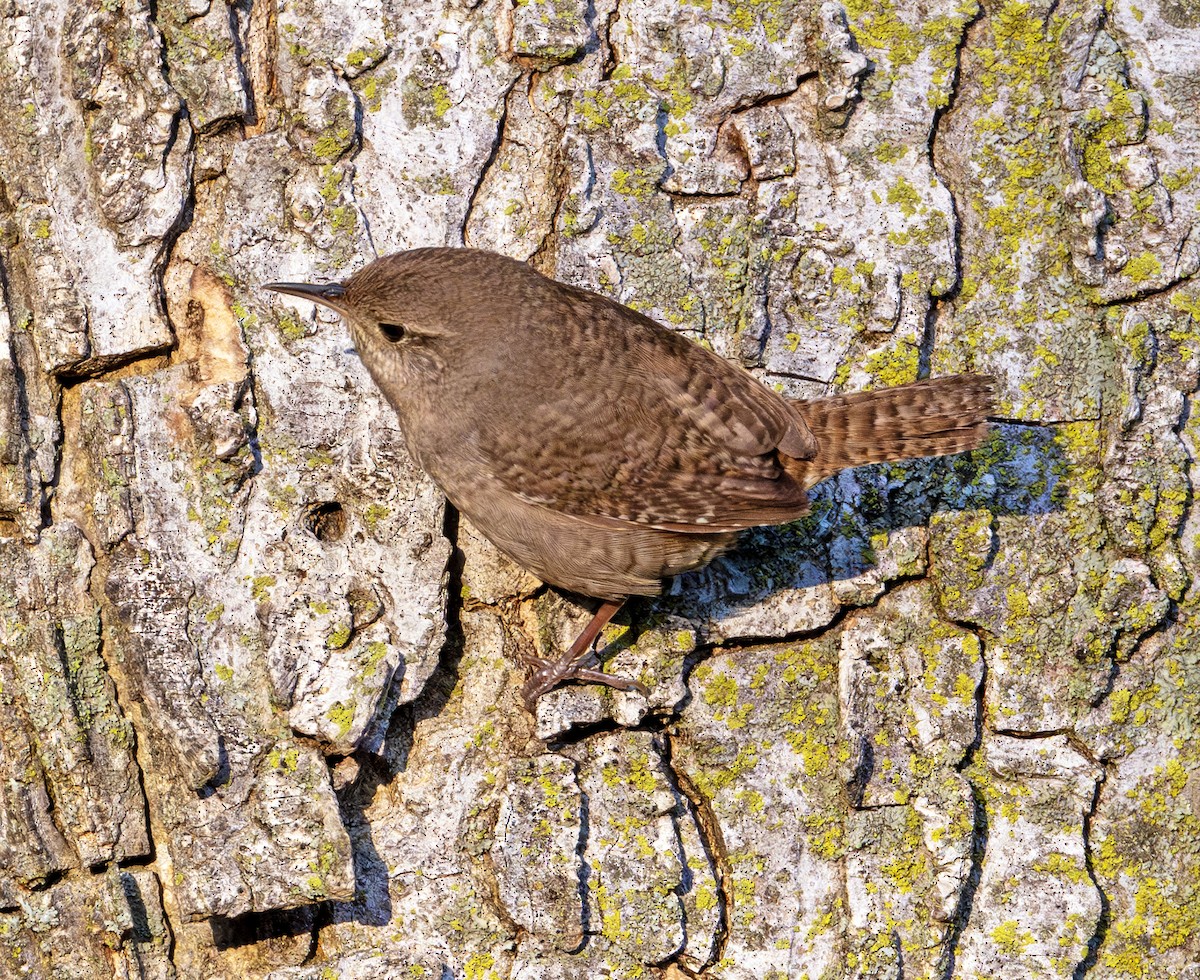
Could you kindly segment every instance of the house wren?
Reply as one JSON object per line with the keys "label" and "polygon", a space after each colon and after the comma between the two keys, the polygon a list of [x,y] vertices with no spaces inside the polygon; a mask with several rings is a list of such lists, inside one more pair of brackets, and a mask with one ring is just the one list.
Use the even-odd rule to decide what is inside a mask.
{"label": "house wren", "polygon": [[266,288],[326,305],[345,318],[363,363],[397,413],[411,454],[463,514],[504,553],[550,585],[603,600],[588,627],[559,660],[538,660],[523,690],[528,704],[564,680],[596,681],[627,690],[642,685],[587,668],[592,643],[628,595],[658,594],[665,578],[702,565],[731,547],[741,529],[793,521],[809,511],[808,488],[846,467],[968,451],[984,441],[991,402],[991,379],[964,374],[876,391],[802,401],[787,399],[728,362],[647,317],[600,295],[546,278],[524,263],[492,253],[464,248],[421,248],[377,259],[339,285],[272,283]]}

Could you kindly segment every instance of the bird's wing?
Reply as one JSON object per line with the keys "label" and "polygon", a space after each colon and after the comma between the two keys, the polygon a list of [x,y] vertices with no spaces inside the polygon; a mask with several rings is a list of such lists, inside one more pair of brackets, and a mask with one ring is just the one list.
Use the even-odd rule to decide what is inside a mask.
{"label": "bird's wing", "polygon": [[[638,323],[639,332],[605,331],[606,351],[584,359],[591,375],[549,379],[537,398],[522,399],[529,408],[523,427],[531,437],[515,443],[506,424],[481,420],[477,446],[491,479],[524,500],[581,517],[625,522],[683,532],[710,533],[788,521],[806,512],[809,501],[803,485],[790,477],[779,456],[811,456],[817,447],[802,420],[783,398],[714,354],[655,324],[651,330]],[[633,312],[617,307],[625,327]]]}

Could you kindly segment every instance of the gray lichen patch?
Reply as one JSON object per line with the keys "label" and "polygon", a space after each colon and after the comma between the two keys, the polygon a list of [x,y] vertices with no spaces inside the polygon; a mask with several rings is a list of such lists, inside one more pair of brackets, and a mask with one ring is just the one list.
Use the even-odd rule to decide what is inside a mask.
{"label": "gray lichen patch", "polygon": [[724,887],[733,904],[726,908],[728,936],[719,966],[723,975],[740,978],[784,973],[800,962],[816,973],[842,963],[846,907],[840,865],[846,854],[846,809],[841,793],[852,748],[841,732],[835,645],[823,641],[734,651],[699,665],[691,676],[695,695],[672,742],[673,768],[684,773],[720,825],[720,862],[725,868]]}
{"label": "gray lichen patch", "polygon": [[483,248],[526,259],[539,252],[554,229],[556,206],[561,206],[558,197],[550,192],[559,179],[565,147],[561,146],[562,111],[547,111],[537,105],[525,85],[518,84],[507,94],[503,127],[495,154],[476,190],[463,226],[464,243],[476,248]]}
{"label": "gray lichen patch", "polygon": [[[1146,744],[1115,765],[1097,808],[1089,841],[1092,865],[1098,887],[1103,890],[1111,911],[1109,939],[1100,949],[1098,960],[1113,977],[1134,977],[1151,974],[1168,977],[1185,977],[1196,961],[1200,897],[1197,893],[1195,846],[1198,812],[1196,758],[1190,743],[1177,741],[1172,744]],[[1170,658],[1179,677],[1182,658],[1194,670],[1194,658],[1190,652],[1180,659]],[[1184,695],[1189,704],[1173,717],[1196,717],[1191,698]],[[1139,844],[1150,838],[1164,844],[1148,850]]]}
{"label": "gray lichen patch", "polygon": [[569,61],[595,40],[594,12],[590,4],[581,0],[518,0],[512,11],[512,55],[535,59],[538,64],[545,65]]}
{"label": "gray lichen patch", "polygon": [[920,975],[936,975],[960,900],[969,878],[974,806],[969,789],[963,779],[943,774],[941,786],[907,804],[885,805],[851,813],[847,821],[847,906],[846,963],[867,975],[896,975],[901,967]]}
{"label": "gray lichen patch", "polygon": [[[146,7],[135,3],[125,10],[64,5],[43,8],[36,18],[7,18],[4,45],[11,61],[24,69],[7,75],[5,107],[21,115],[6,124],[13,135],[2,178],[20,241],[7,257],[13,293],[32,316],[31,326],[43,362],[51,372],[85,373],[170,345],[170,331],[156,299],[161,242],[173,234],[185,202],[190,172],[191,129],[181,114],[181,103],[163,75],[160,37]],[[30,88],[38,72],[62,83]],[[63,154],[40,152],[48,145],[63,146]],[[61,50],[57,30],[49,37],[50,25],[62,25]]]}
{"label": "gray lichen patch", "polygon": [[506,93],[518,78],[519,70],[500,56],[496,4],[488,3],[471,10],[454,5],[434,12],[404,5],[391,12],[386,23],[393,36],[403,36],[404,44],[389,57],[387,71],[396,73],[390,83],[375,69],[380,82],[367,97],[369,110],[362,118],[362,151],[356,159],[359,176],[355,188],[377,241],[388,243],[388,250],[425,244],[461,244],[464,219],[484,167],[496,148]]}
{"label": "gray lichen patch", "polygon": [[[572,729],[611,719],[621,726],[634,727],[649,716],[668,717],[686,700],[685,671],[688,658],[696,647],[696,635],[689,622],[676,616],[640,616],[636,605],[628,612],[621,612],[603,632],[597,643],[597,663],[606,672],[641,683],[647,690],[647,694],[592,685],[559,688],[540,697],[535,710],[538,737],[549,740]],[[592,612],[564,603],[559,596],[552,594],[536,599],[526,623],[537,638],[536,655],[545,659],[558,656],[586,626]]]}
{"label": "gray lichen patch", "polygon": [[[161,884],[150,870],[123,871],[115,869],[106,874],[60,882],[23,900],[20,910],[0,912],[0,934],[6,938],[6,968],[21,976],[54,976],[91,977],[127,975],[168,979],[176,976],[172,955],[172,934],[161,901]],[[74,937],[70,943],[59,942],[61,935]]]}
{"label": "gray lichen patch", "polygon": [[666,960],[680,952],[686,940],[681,893],[687,889],[676,820],[678,800],[667,777],[660,750],[649,735],[629,732],[593,740],[581,765],[580,786],[588,801],[588,828],[582,856],[586,867],[586,912],[592,957],[647,964]]}
{"label": "gray lichen patch", "polygon": [[985,976],[1002,970],[1006,975],[1070,977],[1089,956],[1089,946],[1100,925],[1103,897],[1090,871],[1084,823],[1093,806],[1100,772],[1061,737],[1025,740],[994,736],[984,740],[981,765],[977,767],[973,778],[987,809],[988,837],[974,899],[989,909],[986,917],[969,922],[960,940],[960,963],[965,976]]}
{"label": "gray lichen patch", "polygon": [[242,81],[242,67],[239,63],[239,49],[245,45],[244,22],[240,22],[237,9],[210,2],[200,5],[181,0],[168,1],[157,6],[157,22],[161,28],[171,83],[186,104],[197,131],[202,133],[229,122],[243,120],[249,107],[248,93]]}
{"label": "gray lichen patch", "polygon": [[61,438],[60,399],[57,388],[46,375],[39,360],[35,341],[28,330],[30,316],[15,321],[6,304],[0,304],[0,535],[34,541],[41,524],[43,509],[49,499],[58,468],[58,443]]}
{"label": "gray lichen patch", "polygon": [[888,594],[876,606],[850,618],[841,632],[840,683],[847,733],[856,744],[855,753],[860,766],[855,783],[861,805],[868,807],[907,803],[913,796],[926,795],[928,781],[938,782],[962,762],[977,737],[978,711],[976,696],[984,675],[983,647],[978,637],[939,618],[931,589],[921,583]]}
{"label": "gray lichen patch", "polygon": [[514,924],[534,936],[571,952],[583,943],[583,920],[579,886],[583,872],[580,853],[582,798],[573,763],[558,755],[544,755],[510,769],[498,815],[492,857],[495,866],[501,903]]}
{"label": "gray lichen patch", "polygon": [[1166,598],[1145,567],[1117,564],[1095,506],[1095,495],[1101,479],[1100,430],[1096,423],[1081,422],[1055,427],[1052,443],[1025,437],[1031,448],[1040,442],[1051,454],[1029,456],[1017,446],[1010,463],[1001,463],[996,474],[1014,476],[1042,500],[1043,513],[1001,514],[969,510],[936,515],[931,542],[931,561],[941,603],[951,618],[980,626],[989,637],[988,709],[991,723],[1001,730],[1042,731],[1070,727],[1103,692],[1124,636],[1139,637],[1166,613]]}
{"label": "gray lichen patch", "polygon": [[0,596],[0,721],[5,733],[3,753],[7,777],[3,796],[13,816],[2,845],[9,858],[0,879],[0,893],[12,901],[16,883],[31,887],[65,871],[145,856],[149,849],[143,797],[136,775],[133,729],[120,707],[102,655],[98,608],[88,589],[94,561],[89,545],[78,529],[65,522],[44,534],[33,549],[14,539],[0,543],[0,559],[7,570]]}

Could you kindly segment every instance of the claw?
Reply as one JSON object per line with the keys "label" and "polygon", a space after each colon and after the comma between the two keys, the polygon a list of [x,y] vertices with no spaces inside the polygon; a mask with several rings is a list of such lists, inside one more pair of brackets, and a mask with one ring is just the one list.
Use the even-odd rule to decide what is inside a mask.
{"label": "claw", "polygon": [[538,668],[523,685],[522,692],[527,707],[531,712],[535,708],[537,699],[543,694],[566,682],[575,681],[600,684],[624,691],[636,690],[644,696],[649,694],[648,688],[639,681],[614,675],[583,665],[591,659],[590,655],[580,660],[568,660],[550,661],[538,658],[532,661]]}
{"label": "claw", "polygon": [[523,686],[522,693],[527,706],[532,713],[539,697],[561,684],[570,681],[602,684],[623,691],[635,690],[648,696],[649,690],[638,681],[620,677],[586,666],[593,660],[591,646],[604,626],[619,609],[623,603],[606,600],[597,611],[588,625],[560,660],[535,657],[529,658],[531,664],[536,668]]}

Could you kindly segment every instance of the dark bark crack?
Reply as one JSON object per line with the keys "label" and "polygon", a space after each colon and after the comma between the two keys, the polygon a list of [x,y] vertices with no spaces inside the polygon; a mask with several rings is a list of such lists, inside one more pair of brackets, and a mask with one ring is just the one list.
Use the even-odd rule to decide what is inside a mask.
{"label": "dark bark crack", "polygon": [[468,227],[471,221],[476,200],[505,141],[505,131],[508,119],[508,102],[523,75],[518,75],[504,92],[501,102],[501,111],[497,122],[495,134],[490,150],[480,169],[479,176],[472,188],[459,227],[459,236],[466,244]]}
{"label": "dark bark crack", "polygon": [[988,837],[988,817],[981,791],[973,781],[968,780],[971,792],[974,816],[970,867],[958,899],[944,944],[942,957],[939,966],[941,980],[954,980],[959,943],[973,913],[975,896],[982,877],[982,869]]}
{"label": "dark bark crack", "polygon": [[1104,781],[1103,777],[1097,782],[1090,809],[1083,817],[1084,858],[1086,873],[1096,890],[1100,904],[1100,911],[1093,934],[1086,943],[1087,953],[1074,970],[1071,980],[1082,980],[1097,963],[1099,951],[1104,944],[1111,921],[1110,902],[1097,877],[1094,867],[1091,834],[1091,823],[1098,810]]}
{"label": "dark bark crack", "polygon": [[[674,763],[674,736],[665,731],[661,744],[663,748],[662,755],[667,771],[678,789],[691,803],[702,845],[717,886],[717,904],[718,920],[709,957],[696,972],[701,974],[724,957],[731,933],[730,918],[734,905],[732,865],[729,860],[719,821],[710,803],[684,770]],[[676,962],[681,954],[676,954],[672,959]]]}

